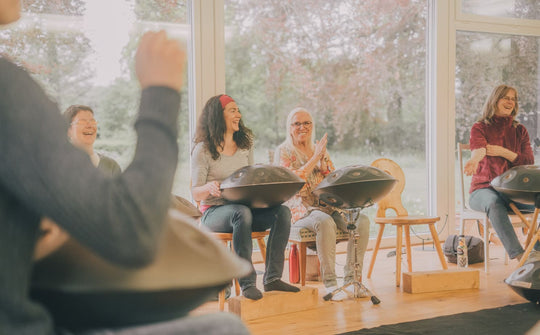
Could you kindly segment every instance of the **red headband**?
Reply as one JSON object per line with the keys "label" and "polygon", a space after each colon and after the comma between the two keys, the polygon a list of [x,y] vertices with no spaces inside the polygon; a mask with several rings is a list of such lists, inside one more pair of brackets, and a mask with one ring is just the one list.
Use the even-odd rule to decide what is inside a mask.
{"label": "red headband", "polygon": [[230,102],[234,102],[234,101],[230,96],[223,94],[225,95],[220,96],[219,101],[220,99],[221,104],[223,109],[226,109],[225,108]]}

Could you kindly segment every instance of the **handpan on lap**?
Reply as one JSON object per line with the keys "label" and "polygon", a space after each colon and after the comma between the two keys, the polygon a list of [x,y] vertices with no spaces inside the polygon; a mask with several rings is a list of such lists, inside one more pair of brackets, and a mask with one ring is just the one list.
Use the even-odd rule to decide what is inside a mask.
{"label": "handpan on lap", "polygon": [[359,165],[352,165],[336,170],[327,176],[316,188],[313,192],[324,202],[332,206],[345,209],[350,208],[363,208],[368,207],[374,204],[392,190],[395,183],[396,179],[380,169],[371,166]]}
{"label": "handpan on lap", "polygon": [[540,167],[536,165],[524,165],[511,168],[492,180],[491,185],[494,189],[508,197],[513,201],[526,204],[534,204],[536,208],[540,208]]}
{"label": "handpan on lap", "polygon": [[237,170],[221,182],[221,193],[224,198],[230,202],[244,204],[253,208],[267,208],[279,205],[290,199],[293,195],[301,189],[305,182],[290,170],[284,167],[271,165],[257,164],[256,165],[246,166]]}
{"label": "handpan on lap", "polygon": [[170,210],[165,230],[154,262],[148,266],[141,269],[124,268],[107,262],[73,239],[71,239],[52,255],[35,264],[31,288],[31,294],[34,299],[45,305],[52,315],[56,325],[74,331],[89,329],[124,327],[132,325],[162,321],[185,316],[190,311],[214,296],[234,278],[246,276],[251,270],[251,265],[233,254],[208,234],[198,229],[194,220],[176,210]]}

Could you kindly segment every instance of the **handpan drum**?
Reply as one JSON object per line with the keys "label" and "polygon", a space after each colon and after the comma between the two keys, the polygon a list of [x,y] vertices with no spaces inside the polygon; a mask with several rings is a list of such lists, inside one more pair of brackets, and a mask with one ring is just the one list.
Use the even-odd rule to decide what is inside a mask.
{"label": "handpan drum", "polygon": [[513,201],[525,204],[534,204],[537,208],[540,207],[537,199],[540,194],[540,167],[536,165],[524,165],[520,166],[517,166],[510,169],[492,180],[491,185],[494,189],[508,197]]}
{"label": "handpan drum", "polygon": [[352,165],[334,171],[325,178],[316,188],[313,192],[325,203],[335,207],[344,209],[369,207],[385,196],[389,192],[391,191],[396,181],[396,179],[380,169],[371,166],[359,165]]}
{"label": "handpan drum", "polygon": [[198,229],[193,219],[175,209],[170,209],[168,219],[154,263],[141,269],[124,268],[110,263],[102,259],[73,239],[69,240],[53,254],[35,264],[31,288],[31,297],[45,305],[52,315],[56,325],[72,331],[80,331],[88,329],[126,327],[139,324],[163,321],[185,316],[190,311],[214,296],[234,278],[242,277],[251,272],[251,265],[228,250],[208,234]]}
{"label": "handpan drum", "polygon": [[540,260],[535,262],[527,263],[513,272],[509,277],[505,279],[505,283],[509,285],[517,294],[536,304],[540,304]]}
{"label": "handpan drum", "polygon": [[233,203],[238,203],[246,205],[252,208],[267,208],[279,205],[291,198],[294,194],[300,190],[305,183],[301,178],[285,167],[261,164],[246,166],[235,171],[231,175],[221,182],[221,194],[227,200]]}

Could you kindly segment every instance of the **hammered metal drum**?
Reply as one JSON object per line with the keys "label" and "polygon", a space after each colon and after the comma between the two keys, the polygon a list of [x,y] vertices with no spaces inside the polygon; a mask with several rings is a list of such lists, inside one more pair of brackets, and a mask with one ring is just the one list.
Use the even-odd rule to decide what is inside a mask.
{"label": "hammered metal drum", "polygon": [[[525,204],[536,204],[540,193],[540,167],[536,165],[523,165],[521,166],[517,166],[510,169],[492,180],[491,185],[494,189],[508,197],[513,201]],[[536,207],[540,207],[540,202]]]}
{"label": "hammered metal drum", "polygon": [[256,165],[246,166],[237,170],[221,182],[221,193],[224,198],[230,202],[243,204],[253,208],[267,208],[279,205],[290,199],[293,195],[301,189],[305,182],[290,170],[284,167],[271,165],[259,164]]}
{"label": "hammered metal drum", "polygon": [[540,304],[540,260],[535,262],[527,263],[513,272],[505,281],[517,294],[536,304]]}
{"label": "hammered metal drum", "polygon": [[336,170],[327,176],[316,188],[313,193],[317,195],[320,200],[332,206],[343,209],[354,208],[363,208],[368,207],[374,204],[392,190],[395,183],[396,179],[380,169],[371,166],[359,165],[352,165]]}
{"label": "hammered metal drum", "polygon": [[196,221],[177,210],[171,209],[168,216],[168,221],[154,262],[148,266],[141,269],[119,267],[102,259],[71,238],[55,252],[35,265],[31,288],[31,297],[45,305],[54,318],[55,325],[75,332],[87,329],[124,327],[139,324],[157,322],[185,316],[190,311],[214,296],[234,278],[242,277],[250,273],[252,269],[250,263],[236,256],[208,234],[198,229]]}

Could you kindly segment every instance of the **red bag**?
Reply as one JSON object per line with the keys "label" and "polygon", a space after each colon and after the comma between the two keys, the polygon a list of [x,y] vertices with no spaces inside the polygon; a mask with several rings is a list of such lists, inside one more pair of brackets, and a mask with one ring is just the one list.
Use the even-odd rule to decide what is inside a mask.
{"label": "red bag", "polygon": [[299,272],[299,262],[297,246],[296,244],[291,244],[289,258],[289,282],[292,283],[299,283],[300,279]]}

